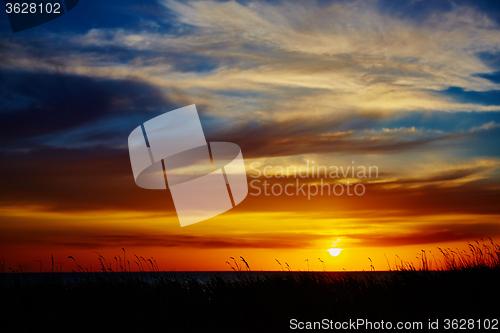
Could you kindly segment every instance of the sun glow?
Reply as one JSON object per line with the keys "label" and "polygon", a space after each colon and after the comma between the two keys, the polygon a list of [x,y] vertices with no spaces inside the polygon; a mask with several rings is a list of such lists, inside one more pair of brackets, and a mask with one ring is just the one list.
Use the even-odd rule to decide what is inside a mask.
{"label": "sun glow", "polygon": [[343,249],[337,248],[331,248],[327,250],[330,254],[330,255],[335,257],[338,256]]}

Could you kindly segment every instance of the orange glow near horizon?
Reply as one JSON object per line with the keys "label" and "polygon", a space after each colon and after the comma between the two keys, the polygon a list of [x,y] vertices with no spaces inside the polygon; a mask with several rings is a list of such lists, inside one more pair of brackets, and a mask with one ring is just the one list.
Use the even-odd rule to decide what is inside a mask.
{"label": "orange glow near horizon", "polygon": [[[494,220],[496,216],[440,216],[426,217],[427,223],[423,224],[418,216],[398,217],[399,223],[386,225],[391,218],[374,218],[370,221],[352,218],[324,219],[321,214],[276,212],[264,213],[228,213],[186,228],[179,228],[175,216],[167,217],[162,214],[145,214],[137,212],[96,212],[76,214],[44,212],[35,209],[23,212],[15,210],[2,210],[2,215],[12,221],[9,229],[3,229],[4,240],[0,248],[1,258],[5,258],[5,270],[58,271],[79,271],[74,260],[85,270],[98,271],[102,268],[98,258],[101,254],[110,269],[120,271],[124,268],[123,257],[128,261],[127,268],[134,271],[155,269],[166,271],[228,271],[232,269],[226,262],[233,257],[241,264],[240,255],[248,262],[252,270],[282,270],[276,259],[294,271],[314,270],[345,271],[370,271],[371,259],[376,270],[392,270],[403,262],[412,262],[417,268],[422,263],[418,258],[425,249],[432,270],[443,265],[438,247],[467,250],[467,240],[429,242],[425,244],[403,244],[415,237],[419,243],[418,235],[413,235],[416,226],[456,223],[468,224],[471,219],[482,219],[484,223]],[[365,241],[355,238],[355,234],[364,235]],[[386,238],[370,237],[376,234],[384,234]],[[22,234],[24,239],[16,239],[16,234]],[[51,262],[52,254],[54,258],[54,267]],[[336,247],[341,242],[342,249]]]}

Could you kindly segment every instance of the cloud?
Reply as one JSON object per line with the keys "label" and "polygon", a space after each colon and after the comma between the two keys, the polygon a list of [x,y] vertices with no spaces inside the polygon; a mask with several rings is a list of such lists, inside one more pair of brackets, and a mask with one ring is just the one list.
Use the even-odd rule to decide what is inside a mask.
{"label": "cloud", "polygon": [[[193,102],[205,105],[210,114],[246,121],[260,117],[264,111],[267,118],[278,122],[302,118],[304,111],[314,117],[326,119],[332,114],[371,113],[380,114],[416,110],[465,111],[480,110],[500,110],[498,103],[486,105],[476,100],[470,102],[458,101],[452,96],[440,93],[452,86],[466,90],[483,92],[498,89],[499,85],[477,74],[490,74],[494,70],[481,60],[479,53],[496,52],[500,49],[499,26],[487,14],[462,5],[452,6],[447,12],[439,8],[417,21],[394,15],[375,1],[358,1],[321,5],[313,3],[277,3],[251,2],[244,4],[233,2],[193,1],[187,2],[161,1],[166,10],[175,16],[168,18],[168,23],[178,28],[160,32],[156,29],[94,28],[83,34],[67,34],[64,48],[71,56],[62,58],[62,53],[46,51],[41,57],[32,57],[37,48],[26,43],[14,46],[3,66],[47,71],[62,70],[74,74],[101,78],[130,79],[142,81],[171,93],[174,88]],[[46,36],[50,42],[61,43],[57,36]],[[164,24],[167,17],[157,16],[158,22]],[[10,47],[13,42],[3,41]]]}
{"label": "cloud", "polygon": [[477,159],[470,161],[462,161],[451,164],[442,164],[434,163],[426,165],[419,165],[413,169],[417,177],[413,178],[409,177],[409,173],[405,169],[405,178],[393,179],[394,175],[389,175],[389,179],[375,180],[378,185],[386,185],[391,186],[395,185],[406,186],[413,189],[422,186],[437,186],[450,187],[462,185],[469,182],[475,182],[479,180],[488,179],[493,172],[500,168],[500,161],[496,159]]}
{"label": "cloud", "polygon": [[60,241],[54,240],[52,245],[77,247],[82,248],[125,247],[138,246],[177,247],[205,249],[223,249],[232,248],[245,249],[249,248],[260,249],[287,249],[304,248],[310,246],[313,240],[327,238],[327,236],[316,235],[312,235],[300,237],[294,236],[262,235],[249,235],[245,234],[238,237],[196,236],[192,235],[180,235],[171,234],[167,235],[103,235],[99,236],[83,237],[76,235],[77,242],[65,241]]}
{"label": "cloud", "polygon": [[[359,117],[355,119],[338,117],[327,120],[310,117],[306,119],[282,122],[266,121],[238,124],[234,124],[229,128],[223,128],[213,132],[208,128],[207,139],[214,141],[221,141],[232,140],[241,146],[247,157],[293,156],[291,155],[346,153],[354,154],[367,153],[397,153],[413,151],[424,149],[428,151],[439,149],[439,145],[451,145],[458,141],[470,139],[473,134],[478,134],[495,127],[476,127],[467,129],[439,130],[410,127],[387,128],[383,127],[379,130],[369,129],[341,131],[335,128],[348,128],[364,126],[370,127],[383,125],[383,121],[373,121],[368,117]],[[426,116],[430,118],[433,116],[428,114]],[[355,124],[360,121],[361,125]]]}
{"label": "cloud", "polygon": [[117,141],[111,139],[118,134],[128,136],[128,130],[123,124],[131,130],[136,126],[132,121],[140,122],[163,112],[164,108],[176,107],[154,87],[133,81],[123,80],[118,81],[97,79],[60,73],[41,73],[5,71],[0,75],[0,102],[3,107],[0,117],[0,138],[11,145],[1,147],[5,149],[23,147],[35,147],[50,142],[54,145],[69,146],[71,141],[67,133],[72,131],[79,132],[78,139],[72,142],[75,147],[86,141],[96,142]]}
{"label": "cloud", "polygon": [[455,223],[454,225],[448,224],[438,224],[431,226],[412,228],[411,233],[405,234],[399,234],[387,235],[379,234],[351,235],[352,238],[367,247],[374,246],[400,246],[415,245],[434,244],[432,243],[442,244],[452,242],[478,240],[482,238],[492,237],[496,237],[500,236],[500,225],[493,223]]}
{"label": "cloud", "polygon": [[469,130],[471,133],[483,131],[487,131],[498,128],[500,127],[500,124],[497,123],[493,121],[491,121],[480,126],[474,127]]}
{"label": "cloud", "polygon": [[90,148],[82,149],[45,148],[32,150],[28,153],[24,152],[0,152],[1,159],[5,162],[0,166],[2,176],[0,182],[2,190],[0,194],[0,202],[3,207],[20,207],[39,206],[41,210],[74,212],[83,211],[132,210],[142,210],[163,211],[166,215],[174,213],[173,203],[168,191],[147,191],[136,186],[132,175],[129,157],[127,150]]}
{"label": "cloud", "polygon": [[416,130],[414,126],[410,128],[406,128],[402,127],[393,129],[383,128],[383,132],[386,133],[416,133],[420,131]]}

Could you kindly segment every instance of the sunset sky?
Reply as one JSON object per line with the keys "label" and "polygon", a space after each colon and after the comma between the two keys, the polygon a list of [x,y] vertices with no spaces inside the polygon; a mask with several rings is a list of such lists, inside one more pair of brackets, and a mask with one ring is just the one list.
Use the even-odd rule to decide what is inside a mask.
{"label": "sunset sky", "polygon": [[[339,270],[370,270],[370,257],[376,270],[386,270],[401,258],[415,263],[422,248],[439,257],[437,247],[465,247],[467,242],[489,237],[500,242],[500,1],[357,0],[288,2],[284,1],[81,1],[73,10],[49,23],[13,34],[5,12],[0,22],[0,255],[13,270],[30,264],[33,270],[50,270],[52,257],[65,272],[77,269],[70,255],[82,266],[98,270],[97,251],[114,265],[114,256],[123,256],[124,247],[132,269],[137,269],[133,255],[155,258],[161,270],[228,270],[228,258],[243,256],[254,270],[281,270],[275,259],[295,270]],[[263,167],[319,165],[326,166],[377,166],[379,176],[362,179],[323,179],[330,183],[361,182],[367,190],[363,196],[270,196],[250,194],[238,207],[216,217],[181,229],[169,191],[141,189],[134,183],[127,145],[128,134],[135,128],[156,115],[195,103],[207,141],[228,141],[240,145],[250,181],[258,178],[251,165]],[[273,184],[318,183],[320,178],[261,178]],[[332,247],[344,249],[335,258],[326,251]]]}

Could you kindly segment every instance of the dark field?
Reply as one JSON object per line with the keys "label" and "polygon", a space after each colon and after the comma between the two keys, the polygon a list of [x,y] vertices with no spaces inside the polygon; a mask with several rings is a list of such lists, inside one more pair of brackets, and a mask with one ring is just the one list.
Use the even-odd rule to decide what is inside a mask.
{"label": "dark field", "polygon": [[442,252],[447,268],[437,271],[428,271],[424,256],[419,269],[403,263],[392,272],[343,273],[311,272],[260,272],[240,271],[205,274],[194,273],[190,276],[183,273],[142,272],[60,273],[5,273],[0,275],[0,295],[4,309],[1,313],[1,327],[7,331],[69,331],[84,332],[107,331],[136,331],[159,330],[163,332],[277,332],[290,330],[290,320],[295,318],[299,321],[320,321],[325,318],[336,321],[363,319],[371,321],[418,321],[426,328],[429,320],[459,319],[500,319],[500,251],[497,244],[471,248],[471,253]]}

